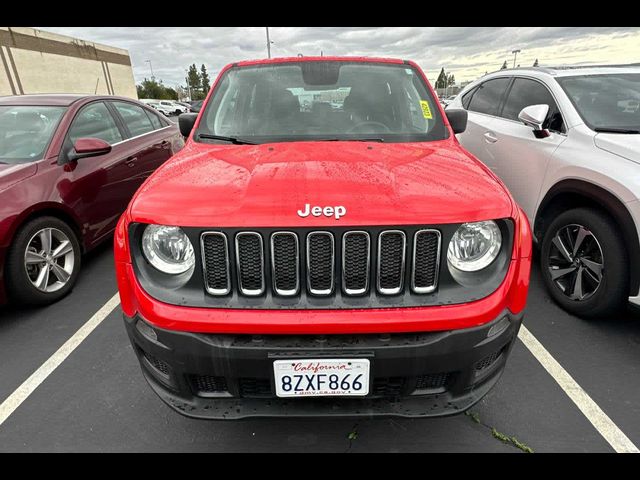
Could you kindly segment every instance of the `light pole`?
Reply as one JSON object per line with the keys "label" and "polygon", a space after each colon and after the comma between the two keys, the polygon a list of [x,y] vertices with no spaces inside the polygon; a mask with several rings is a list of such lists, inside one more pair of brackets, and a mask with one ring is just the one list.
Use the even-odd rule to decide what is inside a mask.
{"label": "light pole", "polygon": [[516,66],[516,62],[517,54],[521,52],[520,48],[515,50],[514,50],[510,53],[514,54],[514,58],[513,67],[514,69]]}
{"label": "light pole", "polygon": [[271,44],[274,42],[270,41],[269,31],[269,27],[265,27],[266,29],[267,50],[269,60],[271,57]]}
{"label": "light pole", "polygon": [[190,102],[191,101],[193,100],[191,92],[191,88],[189,82],[189,74],[188,70],[184,70],[187,75],[185,78],[186,83],[189,95]]}
{"label": "light pole", "polygon": [[149,63],[151,74],[151,79],[154,80],[155,78],[153,72],[151,60],[145,60],[145,63]]}

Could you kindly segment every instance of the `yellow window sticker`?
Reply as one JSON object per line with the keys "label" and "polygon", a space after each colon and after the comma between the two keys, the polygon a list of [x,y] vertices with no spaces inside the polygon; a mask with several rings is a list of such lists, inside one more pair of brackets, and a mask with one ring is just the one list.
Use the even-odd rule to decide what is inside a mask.
{"label": "yellow window sticker", "polygon": [[424,119],[433,119],[432,115],[428,101],[422,100],[420,100],[421,107]]}

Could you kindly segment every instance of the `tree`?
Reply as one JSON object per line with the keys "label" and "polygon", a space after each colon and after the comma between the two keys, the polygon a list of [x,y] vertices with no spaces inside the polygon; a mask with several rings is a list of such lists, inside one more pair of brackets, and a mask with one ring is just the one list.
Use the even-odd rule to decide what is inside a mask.
{"label": "tree", "polygon": [[538,67],[539,65],[538,59],[536,58],[534,63],[533,66],[534,67]]}
{"label": "tree", "polygon": [[193,65],[189,66],[186,79],[185,79],[188,87],[196,91],[201,89],[201,77],[199,72],[195,64],[191,64]]}
{"label": "tree", "polygon": [[508,68],[507,63],[507,61],[505,60],[501,68],[501,70],[506,69]]}
{"label": "tree", "polygon": [[145,78],[140,84],[136,86],[137,93],[139,98],[156,99],[177,100],[177,92],[174,90],[163,85],[162,81],[158,82],[154,79],[149,79]]}
{"label": "tree", "polygon": [[447,86],[451,86],[455,85],[455,78],[454,74],[449,74],[447,77]]}
{"label": "tree", "polygon": [[436,81],[435,85],[436,89],[440,88],[442,89],[446,88],[447,78],[444,67],[443,67]]}
{"label": "tree", "polygon": [[203,63],[201,66],[200,72],[202,91],[205,96],[208,92],[210,88],[210,78],[207,72],[206,66]]}
{"label": "tree", "polygon": [[165,87],[165,94],[164,99],[173,100],[178,100],[178,96],[177,91],[169,87]]}

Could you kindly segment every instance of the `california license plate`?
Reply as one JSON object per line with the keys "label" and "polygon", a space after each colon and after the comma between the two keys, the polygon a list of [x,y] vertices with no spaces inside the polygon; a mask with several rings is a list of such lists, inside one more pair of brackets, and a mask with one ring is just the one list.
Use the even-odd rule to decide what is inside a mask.
{"label": "california license plate", "polygon": [[301,360],[295,359],[293,360],[280,360],[274,361],[274,370],[276,390],[276,396],[281,397],[337,396],[366,396],[369,392],[369,379],[370,363],[368,359],[309,359]]}

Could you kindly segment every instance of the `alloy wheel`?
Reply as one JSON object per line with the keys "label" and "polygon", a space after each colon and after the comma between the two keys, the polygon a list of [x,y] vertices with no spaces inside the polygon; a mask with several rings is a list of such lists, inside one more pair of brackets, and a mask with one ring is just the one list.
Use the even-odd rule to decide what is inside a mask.
{"label": "alloy wheel", "polygon": [[583,301],[593,296],[602,283],[604,271],[604,258],[601,246],[594,234],[588,228],[578,224],[571,224],[560,228],[552,240],[548,261],[548,268],[551,279],[559,290],[566,296],[572,300]]}
{"label": "alloy wheel", "polygon": [[67,284],[73,272],[75,261],[75,257],[71,241],[65,233],[55,228],[43,228],[34,234],[29,241],[24,256],[24,265],[29,279],[35,288],[42,292],[51,293],[61,289]]}

